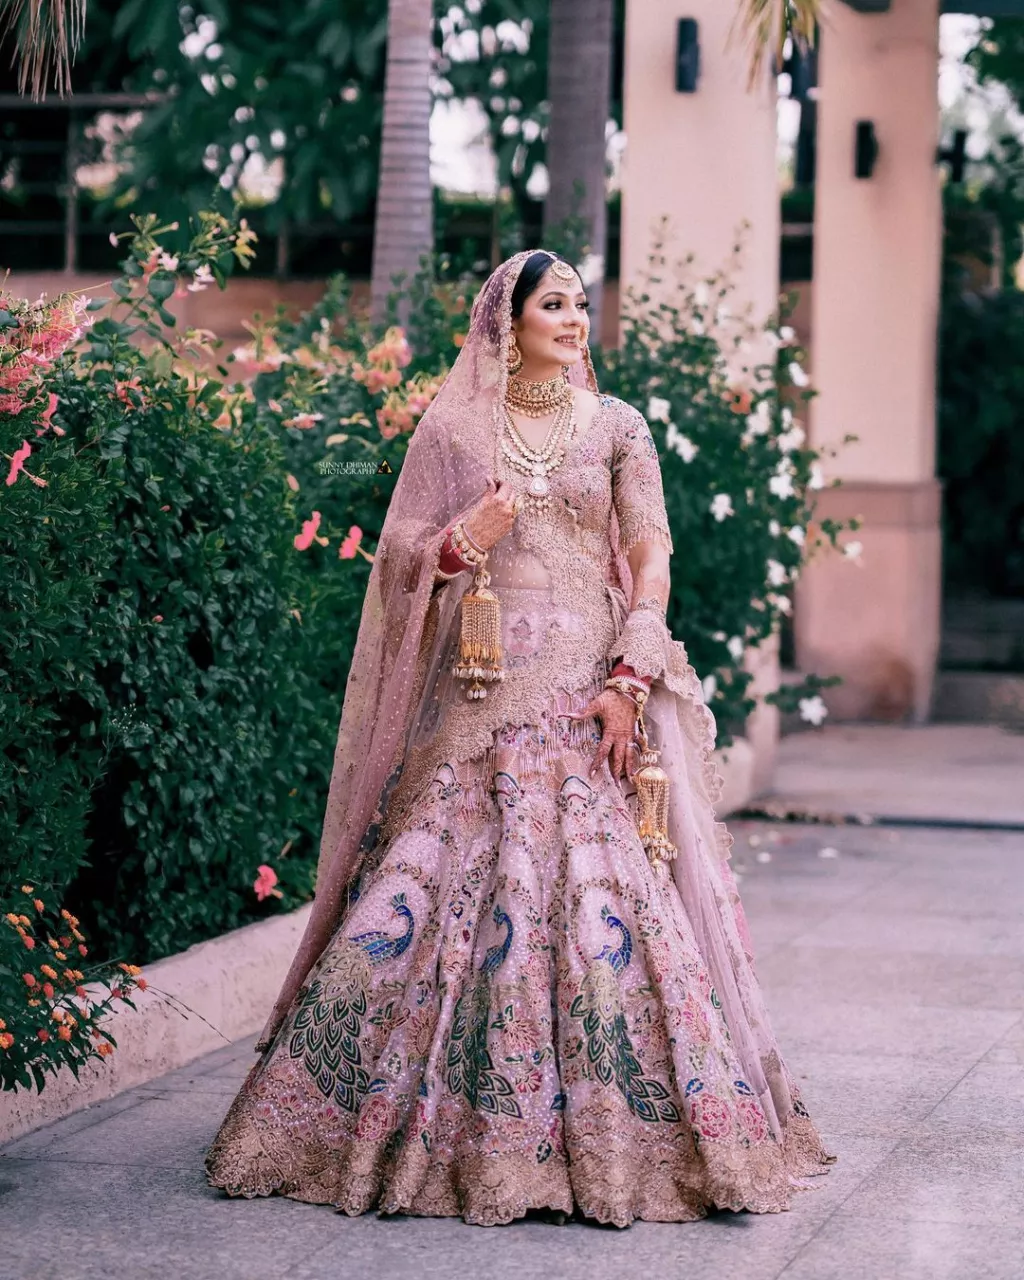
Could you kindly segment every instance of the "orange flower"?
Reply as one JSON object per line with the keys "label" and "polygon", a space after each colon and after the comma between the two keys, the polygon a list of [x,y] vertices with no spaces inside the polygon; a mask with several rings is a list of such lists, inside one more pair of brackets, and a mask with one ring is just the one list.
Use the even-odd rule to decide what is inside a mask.
{"label": "orange flower", "polygon": [[148,983],[146,979],[140,977],[137,982],[138,990],[144,991],[148,989]]}
{"label": "orange flower", "polygon": [[17,926],[19,922],[19,916],[12,912],[8,912],[5,917],[8,922],[13,926]]}
{"label": "orange flower", "polygon": [[20,890],[24,893],[28,895],[32,895],[35,891],[33,886],[27,885],[22,885]]}
{"label": "orange flower", "polygon": [[729,406],[732,411],[738,415],[746,415],[750,413],[752,402],[752,393],[746,388],[730,388],[728,395]]}
{"label": "orange flower", "polygon": [[83,1000],[87,998],[87,994],[86,989],[82,986],[76,986],[75,991],[76,996]]}
{"label": "orange flower", "polygon": [[43,984],[42,989],[44,996],[48,999],[52,998],[54,994],[54,989],[51,983],[47,982]]}
{"label": "orange flower", "polygon": [[44,1043],[48,1042],[50,1038],[50,1032],[46,1029],[41,1029],[36,1032],[38,1040]]}
{"label": "orange flower", "polygon": [[98,1053],[104,1057],[109,1056],[113,1051],[113,1046],[106,1041],[98,1046]]}
{"label": "orange flower", "polygon": [[65,1014],[63,1009],[59,1008],[52,1009],[51,1015],[53,1020],[59,1023],[65,1021]]}
{"label": "orange flower", "polygon": [[56,971],[49,964],[44,964],[40,966],[40,972],[52,979],[57,979],[58,975]]}
{"label": "orange flower", "polygon": [[15,1042],[15,1039],[13,1035],[9,1033],[0,1034],[0,1049],[7,1050],[12,1047]]}
{"label": "orange flower", "polygon": [[58,1037],[63,1041],[69,1041],[72,1037],[72,1030],[68,1025],[63,1025],[58,1030]]}
{"label": "orange flower", "polygon": [[28,926],[32,923],[30,919],[27,915],[20,915],[19,920],[23,925]]}
{"label": "orange flower", "polygon": [[0,1031],[6,1030],[6,1022],[0,1017]]}
{"label": "orange flower", "polygon": [[37,981],[34,975],[30,973],[24,973],[23,979],[28,987],[31,988],[36,987]]}
{"label": "orange flower", "polygon": [[42,900],[37,898],[33,900],[33,904],[36,910],[41,913],[45,910],[45,905]]}
{"label": "orange flower", "polygon": [[67,955],[62,951],[55,951],[55,958],[63,962],[67,960]]}
{"label": "orange flower", "polygon": [[459,333],[454,335],[453,341],[456,348],[461,348],[465,343],[467,335],[466,333]]}
{"label": "orange flower", "polygon": [[35,939],[25,934],[22,934],[22,939],[26,948],[33,950],[36,944]]}
{"label": "orange flower", "polygon": [[84,957],[88,954],[88,950],[85,946],[80,944],[78,948],[79,953]]}

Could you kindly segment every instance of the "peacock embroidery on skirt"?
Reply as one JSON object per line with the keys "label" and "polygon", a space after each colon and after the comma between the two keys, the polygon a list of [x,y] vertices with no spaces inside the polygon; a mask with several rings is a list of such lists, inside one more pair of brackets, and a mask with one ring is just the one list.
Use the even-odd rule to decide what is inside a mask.
{"label": "peacock embroidery on skirt", "polygon": [[415,921],[402,892],[390,899],[395,915],[405,922],[404,931],[395,938],[379,930],[368,931],[342,943],[338,952],[311,985],[297,1013],[289,1046],[290,1057],[302,1060],[305,1069],[325,1098],[333,1098],[340,1108],[355,1113],[369,1086],[369,1075],[364,1065],[359,1042],[367,1009],[367,992],[374,967],[403,954],[412,941]]}
{"label": "peacock embroidery on skirt", "polygon": [[605,905],[601,912],[602,921],[620,934],[619,946],[605,945],[585,974],[581,991],[571,1002],[570,1015],[581,1020],[586,1039],[587,1057],[596,1079],[605,1086],[615,1084],[633,1115],[646,1122],[678,1122],[681,1117],[666,1088],[656,1080],[645,1077],[629,1036],[617,981],[631,963],[633,950],[632,937],[627,926]]}
{"label": "peacock embroidery on skirt", "polygon": [[487,1047],[487,1036],[490,1019],[490,981],[500,968],[508,954],[513,941],[513,924],[507,913],[496,903],[493,912],[494,923],[506,931],[503,939],[488,949],[478,971],[460,995],[455,1007],[446,1056],[446,1077],[449,1090],[456,1095],[463,1095],[471,1107],[492,1115],[502,1114],[519,1118],[522,1114],[512,1085],[506,1076],[497,1071]]}

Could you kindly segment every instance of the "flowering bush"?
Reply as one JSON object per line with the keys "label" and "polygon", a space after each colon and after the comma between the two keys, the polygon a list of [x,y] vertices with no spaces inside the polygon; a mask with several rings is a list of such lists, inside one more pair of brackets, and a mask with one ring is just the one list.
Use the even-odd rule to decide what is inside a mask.
{"label": "flowering bush", "polygon": [[337,711],[324,704],[308,666],[299,618],[316,614],[294,551],[295,499],[284,478],[281,432],[235,398],[213,374],[215,338],[202,330],[177,332],[170,299],[223,280],[235,262],[248,259],[251,232],[203,214],[186,245],[173,255],[161,245],[167,229],[140,218],[111,307],[94,325],[75,355],[43,369],[38,396],[19,395],[26,407],[0,416],[9,462],[57,394],[58,406],[0,501],[0,540],[5,560],[0,650],[4,751],[0,753],[2,835],[14,857],[0,870],[0,901],[20,881],[47,885],[96,931],[100,953],[166,954],[264,913],[250,886],[257,865],[274,861],[292,902],[308,898]]}
{"label": "flowering bush", "polygon": [[[827,545],[836,545],[846,525],[814,518],[814,493],[826,484],[823,455],[808,446],[801,416],[812,394],[794,332],[780,316],[760,332],[732,312],[733,290],[725,273],[708,281],[678,280],[669,291],[664,288],[665,259],[657,250],[652,258],[650,287],[627,295],[619,348],[607,353],[599,376],[603,387],[645,411],[659,448],[669,518],[678,554],[673,557],[669,626],[686,645],[720,725],[720,742],[727,743],[754,707],[744,655],[775,632],[792,609],[791,591],[807,555]],[[811,676],[768,697],[813,722],[825,709],[817,691],[835,681]]]}
{"label": "flowering bush", "polygon": [[131,992],[147,988],[139,967],[128,963],[85,964],[89,951],[77,918],[65,908],[58,913],[49,910],[33,885],[26,884],[10,902],[0,926],[0,1090],[32,1087],[41,1092],[47,1076],[66,1066],[76,1075],[86,1061],[109,1057],[117,1043],[102,1022],[117,1003],[134,1008]]}

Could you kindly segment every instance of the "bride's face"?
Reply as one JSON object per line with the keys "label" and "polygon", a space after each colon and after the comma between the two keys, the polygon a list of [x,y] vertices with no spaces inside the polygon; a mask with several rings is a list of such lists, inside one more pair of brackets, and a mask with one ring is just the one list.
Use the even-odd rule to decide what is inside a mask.
{"label": "bride's face", "polygon": [[522,315],[512,322],[516,340],[523,357],[524,373],[533,371],[541,377],[555,365],[570,365],[579,361],[589,332],[586,295],[580,280],[562,281],[549,269],[541,278],[537,286],[524,302]]}

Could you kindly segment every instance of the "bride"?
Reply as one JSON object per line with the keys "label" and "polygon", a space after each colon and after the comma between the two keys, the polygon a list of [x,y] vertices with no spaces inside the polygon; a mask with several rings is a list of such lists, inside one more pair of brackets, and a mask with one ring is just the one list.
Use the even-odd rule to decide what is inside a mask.
{"label": "bride", "polygon": [[[712,1207],[770,1213],[788,1208],[794,1188],[831,1163],[780,1056],[766,1013],[728,855],[731,839],[712,812],[720,782],[712,761],[715,727],[693,668],[665,625],[671,543],[656,447],[642,414],[597,390],[589,357],[586,295],[576,271],[555,253],[520,252],[493,272],[474,305],[469,334],[449,376],[413,435],[378,544],[346,692],[321,844],[317,892],[306,932],[256,1050],[261,1053],[206,1156],[209,1182],[235,1196],[281,1194],[345,1211],[457,1216],[487,1226],[543,1209],[613,1223],[695,1220]],[[648,733],[661,758],[639,754]]]}

